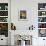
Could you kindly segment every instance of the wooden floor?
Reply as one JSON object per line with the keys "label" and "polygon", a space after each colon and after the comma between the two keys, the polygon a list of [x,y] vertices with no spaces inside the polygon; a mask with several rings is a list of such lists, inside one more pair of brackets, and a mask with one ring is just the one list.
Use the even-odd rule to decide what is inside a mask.
{"label": "wooden floor", "polygon": [[9,46],[7,45],[0,45],[1,46]]}

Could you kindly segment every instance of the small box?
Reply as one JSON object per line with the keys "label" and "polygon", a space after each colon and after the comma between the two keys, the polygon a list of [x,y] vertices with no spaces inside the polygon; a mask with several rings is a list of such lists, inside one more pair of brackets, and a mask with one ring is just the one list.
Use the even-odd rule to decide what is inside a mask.
{"label": "small box", "polygon": [[1,7],[0,5],[0,9],[1,11]]}
{"label": "small box", "polygon": [[45,12],[42,12],[42,14],[45,14]]}
{"label": "small box", "polygon": [[46,6],[45,7],[46,9]]}
{"label": "small box", "polygon": [[8,10],[8,6],[5,6],[5,10]]}

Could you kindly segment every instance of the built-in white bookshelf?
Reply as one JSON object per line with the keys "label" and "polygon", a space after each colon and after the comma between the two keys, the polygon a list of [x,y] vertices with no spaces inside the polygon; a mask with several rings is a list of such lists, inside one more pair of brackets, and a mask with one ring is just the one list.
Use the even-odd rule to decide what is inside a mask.
{"label": "built-in white bookshelf", "polygon": [[8,3],[0,3],[0,28],[1,32],[0,30],[0,35],[6,35],[4,36],[8,37]]}
{"label": "built-in white bookshelf", "polygon": [[[39,36],[42,37],[46,37],[46,3],[38,3],[38,28]],[[44,35],[43,33],[44,31]],[[41,32],[42,32],[42,33],[41,34]]]}

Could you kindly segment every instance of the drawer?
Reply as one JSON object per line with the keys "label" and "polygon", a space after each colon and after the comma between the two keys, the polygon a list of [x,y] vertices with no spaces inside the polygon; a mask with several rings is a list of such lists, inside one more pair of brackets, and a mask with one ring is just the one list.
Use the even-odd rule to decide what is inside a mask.
{"label": "drawer", "polygon": [[0,45],[7,45],[8,43],[8,39],[6,38],[2,38],[1,36],[0,41]]}

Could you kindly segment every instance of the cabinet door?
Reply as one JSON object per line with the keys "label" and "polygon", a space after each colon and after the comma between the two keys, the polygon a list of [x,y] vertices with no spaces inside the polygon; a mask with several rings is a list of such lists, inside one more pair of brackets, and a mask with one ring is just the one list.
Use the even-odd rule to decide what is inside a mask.
{"label": "cabinet door", "polygon": [[46,46],[46,38],[41,38],[43,37],[39,38],[38,39],[38,46]]}

